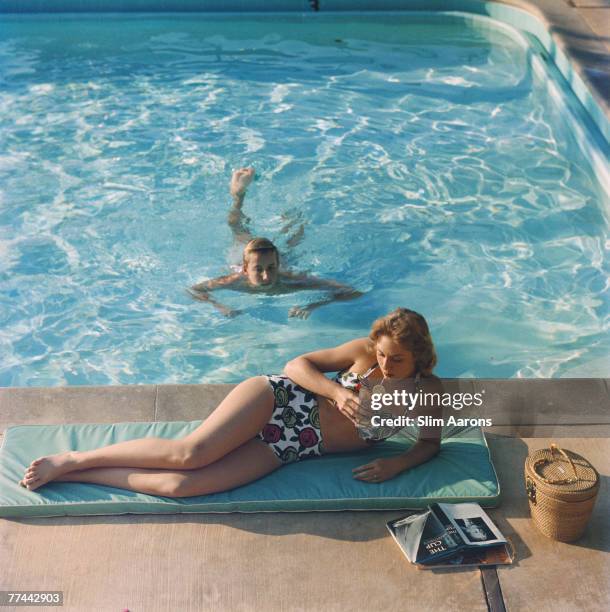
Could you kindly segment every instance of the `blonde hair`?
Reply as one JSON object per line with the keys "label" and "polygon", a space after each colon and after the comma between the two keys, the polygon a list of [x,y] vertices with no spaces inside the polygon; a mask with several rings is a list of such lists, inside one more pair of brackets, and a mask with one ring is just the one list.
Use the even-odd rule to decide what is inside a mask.
{"label": "blonde hair", "polygon": [[246,245],[243,252],[243,259],[242,261],[244,270],[247,266],[247,260],[251,253],[258,252],[271,252],[275,253],[276,258],[278,265],[280,260],[278,248],[267,238],[257,237],[249,241]]}
{"label": "blonde hair", "polygon": [[372,350],[381,336],[388,336],[413,354],[415,361],[416,371],[424,375],[430,375],[437,362],[437,358],[427,322],[423,316],[416,312],[405,308],[398,308],[387,315],[378,319],[373,323],[369,336]]}

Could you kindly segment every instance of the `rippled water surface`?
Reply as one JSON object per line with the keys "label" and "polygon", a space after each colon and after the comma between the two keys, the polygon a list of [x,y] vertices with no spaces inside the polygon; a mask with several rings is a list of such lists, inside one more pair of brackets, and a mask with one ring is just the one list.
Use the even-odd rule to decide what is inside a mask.
{"label": "rippled water surface", "polygon": [[[609,376],[607,220],[600,183],[573,139],[572,121],[548,90],[546,72],[532,66],[533,51],[517,37],[487,21],[427,16],[278,16],[227,18],[194,15],[180,17],[4,18],[0,34],[0,384],[22,386],[72,384],[233,382],[261,372],[276,372],[294,355],[364,335],[373,319],[400,304],[418,310],[429,319],[439,355],[438,374],[445,376]],[[357,302],[328,305],[304,321],[287,318],[288,308],[320,298],[316,293],[270,297],[224,292],[218,298],[245,313],[231,320],[186,295],[187,285],[225,273],[238,259],[226,221],[231,168],[254,164],[259,175],[244,204],[254,231],[278,242],[290,267],[346,282],[366,293]],[[303,240],[290,251],[285,227],[304,222]]]}

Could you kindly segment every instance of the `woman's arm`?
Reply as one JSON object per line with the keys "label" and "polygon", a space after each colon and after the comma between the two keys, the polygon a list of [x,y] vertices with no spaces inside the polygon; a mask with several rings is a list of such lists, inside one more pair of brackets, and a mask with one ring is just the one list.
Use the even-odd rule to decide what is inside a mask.
{"label": "woman's arm", "polygon": [[[377,459],[372,462],[358,467],[353,470],[354,478],[368,482],[377,483],[390,479],[405,471],[427,462],[439,453],[441,444],[442,425],[432,425],[419,426],[418,438],[414,445],[404,452],[394,457]],[[417,416],[427,417],[426,423],[439,423],[444,411],[439,401],[444,389],[438,377],[432,376],[422,380],[422,392],[426,394],[438,394],[438,402],[418,408],[416,412]]]}
{"label": "woman's arm", "polygon": [[301,355],[286,363],[284,373],[296,383],[313,392],[333,400],[337,390],[343,387],[324,376],[324,372],[333,372],[351,368],[367,350],[368,338],[360,338],[335,347],[312,352]]}
{"label": "woman's arm", "polygon": [[368,338],[360,338],[332,348],[320,350],[302,355],[288,362],[284,369],[284,373],[295,382],[305,388],[317,394],[336,402],[339,410],[355,422],[361,408],[356,394],[324,376],[324,372],[332,372],[352,368],[355,363],[368,357]]}
{"label": "woman's arm", "polygon": [[414,445],[407,451],[397,456],[397,462],[401,469],[401,472],[410,469],[426,462],[436,455],[440,450],[440,441],[435,441],[422,439],[418,439]]}
{"label": "woman's arm", "polygon": [[353,474],[354,478],[367,482],[378,483],[388,480],[409,469],[426,462],[436,455],[440,449],[440,445],[426,440],[418,440],[408,451],[394,457],[384,458],[377,459],[369,463],[353,469]]}

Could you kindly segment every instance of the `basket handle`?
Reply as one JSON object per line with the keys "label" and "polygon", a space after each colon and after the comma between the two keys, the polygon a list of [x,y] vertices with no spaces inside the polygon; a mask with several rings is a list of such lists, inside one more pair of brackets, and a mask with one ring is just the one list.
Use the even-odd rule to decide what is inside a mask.
{"label": "basket handle", "polygon": [[552,458],[556,452],[562,454],[570,464],[574,473],[574,477],[572,478],[559,479],[555,480],[550,480],[544,477],[538,472],[537,467],[543,464],[549,463],[549,459],[540,459],[535,462],[533,468],[539,478],[546,483],[551,484],[566,484],[578,481],[579,479],[574,463],[564,450],[559,447],[554,443],[551,443],[550,448]]}

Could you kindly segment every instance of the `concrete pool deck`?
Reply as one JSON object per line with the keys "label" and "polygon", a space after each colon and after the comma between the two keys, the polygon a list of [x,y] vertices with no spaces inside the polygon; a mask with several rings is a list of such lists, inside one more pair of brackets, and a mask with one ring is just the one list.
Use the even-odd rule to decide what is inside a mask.
{"label": "concrete pool deck", "polygon": [[[65,610],[142,610],[148,612],[172,610],[426,610],[447,609],[470,611],[488,609],[479,569],[421,571],[408,564],[385,529],[385,522],[403,512],[356,512],[96,516],[29,519],[0,519],[0,559],[3,569],[2,589],[64,590]],[[489,513],[516,548],[515,565],[496,570],[507,610],[607,610],[610,606],[610,535],[607,518],[610,513],[610,397],[607,379],[557,380],[547,381],[502,381],[488,410],[495,424],[486,433],[502,489],[502,501]],[[212,411],[233,385],[151,385],[118,387],[0,388],[0,431],[14,424],[202,419]],[[531,523],[523,482],[523,464],[529,451],[548,446],[553,441],[588,458],[601,474],[601,488],[591,521],[583,538],[572,544],[551,541],[538,532]]]}
{"label": "concrete pool deck", "polygon": [[524,9],[536,16],[544,22],[554,40],[567,56],[574,69],[580,76],[589,89],[596,102],[606,117],[610,119],[610,0],[497,0],[501,3]]}

